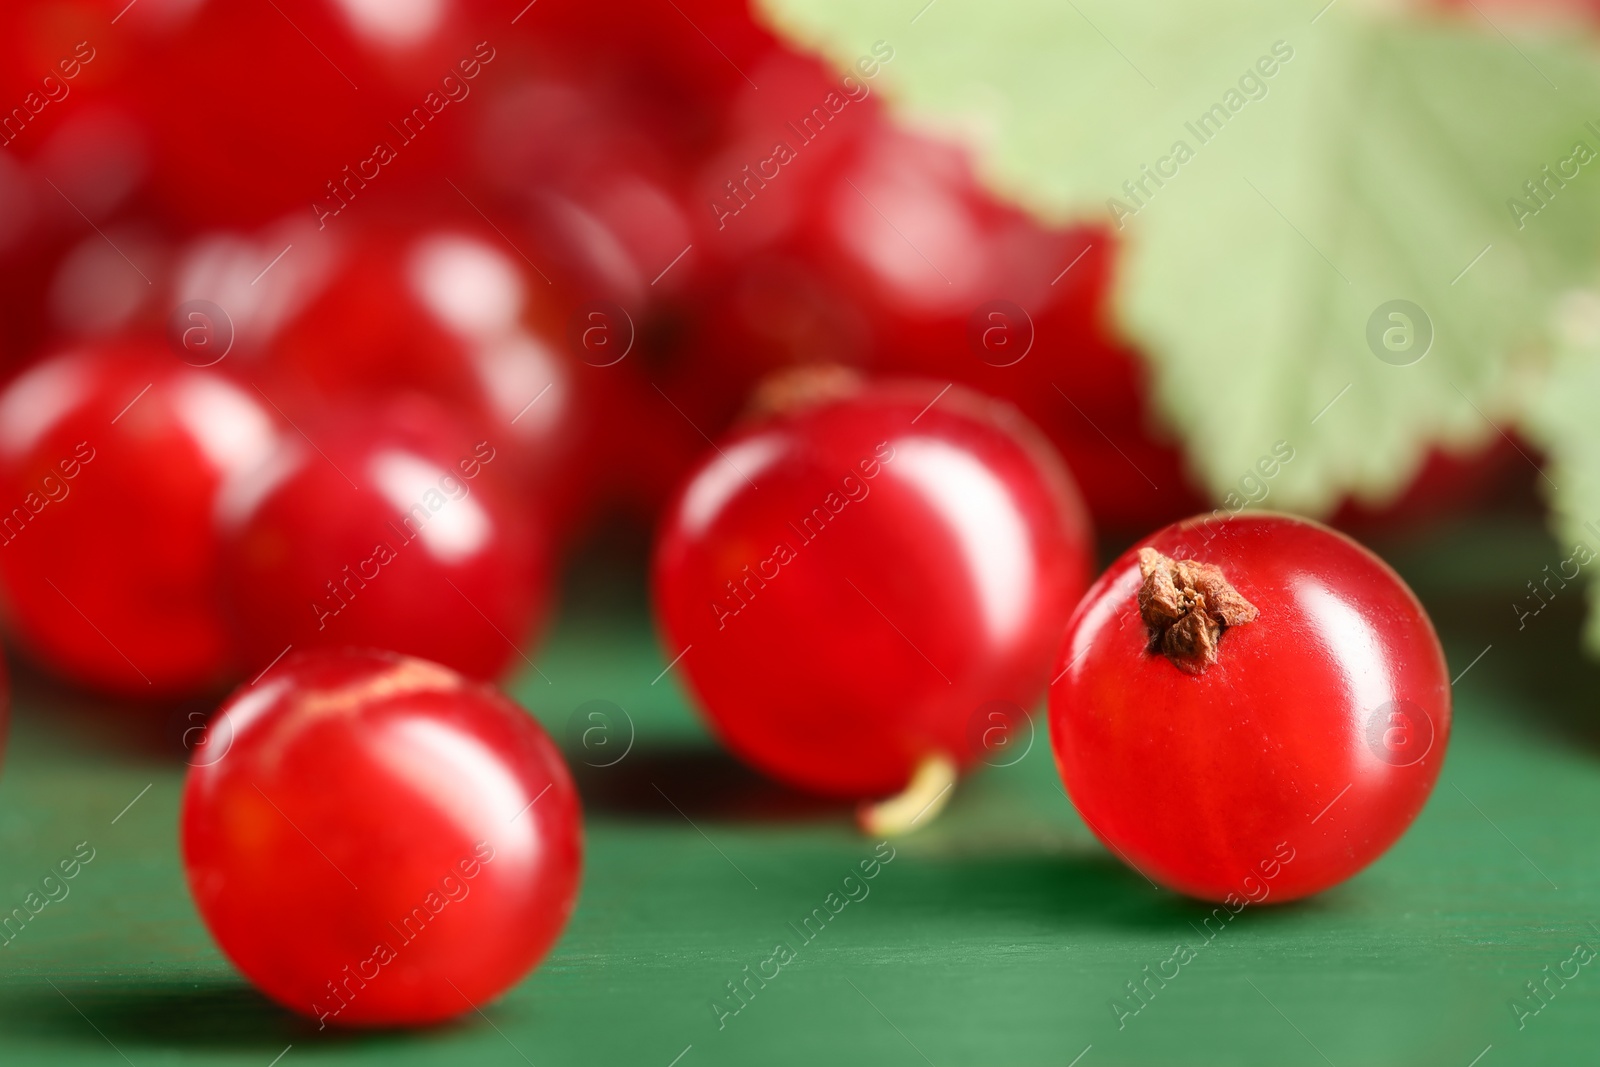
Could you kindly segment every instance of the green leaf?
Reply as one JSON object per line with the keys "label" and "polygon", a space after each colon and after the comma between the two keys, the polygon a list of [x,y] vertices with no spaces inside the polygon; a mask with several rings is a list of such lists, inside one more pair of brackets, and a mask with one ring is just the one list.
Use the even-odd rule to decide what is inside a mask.
{"label": "green leaf", "polygon": [[[1050,221],[1120,217],[1121,264],[1115,311],[1150,363],[1156,407],[1207,485],[1220,497],[1281,439],[1297,454],[1272,487],[1271,506],[1325,512],[1350,493],[1376,503],[1404,487],[1432,446],[1464,450],[1486,442],[1524,409],[1542,364],[1537,349],[1552,294],[1593,276],[1600,242],[1600,157],[1584,165],[1533,215],[1517,219],[1507,205],[1541,169],[1570,159],[1577,142],[1600,153],[1600,63],[1578,34],[1510,25],[1506,14],[1425,17],[1352,1],[1287,4],[1265,0],[1016,0],[1002,5],[945,0],[863,4],[856,0],[762,0],[771,18],[790,37],[846,65],[881,38],[896,49],[877,86],[903,117],[970,142],[989,185]],[[1369,320],[1391,300],[1410,300],[1426,317],[1381,318],[1378,334],[1399,345],[1431,323],[1433,340],[1421,361],[1402,366],[1378,358],[1368,340]],[[1208,137],[1193,127],[1215,104],[1222,108]],[[1160,187],[1141,168],[1166,168]],[[1181,140],[1189,150],[1180,166],[1172,149]],[[1145,178],[1137,200],[1122,187]]]}
{"label": "green leaf", "polygon": [[[1600,418],[1596,417],[1596,403],[1600,398],[1600,287],[1567,292],[1557,303],[1552,325],[1554,354],[1551,370],[1542,390],[1530,406],[1526,422],[1527,436],[1544,450],[1550,459],[1543,477],[1552,512],[1552,524],[1565,552],[1562,560],[1554,563],[1557,583],[1538,591],[1518,590],[1522,610],[1538,612],[1544,599],[1562,594],[1566,582],[1580,572],[1587,581],[1590,612],[1584,640],[1591,651],[1600,655],[1600,538]],[[1546,574],[1529,576],[1537,583],[1546,581]]]}

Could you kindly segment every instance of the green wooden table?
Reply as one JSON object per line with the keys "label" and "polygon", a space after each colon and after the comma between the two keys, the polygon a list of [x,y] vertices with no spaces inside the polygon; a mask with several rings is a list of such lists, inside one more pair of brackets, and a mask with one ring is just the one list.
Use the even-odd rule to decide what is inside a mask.
{"label": "green wooden table", "polygon": [[[582,900],[564,938],[538,971],[500,1002],[447,1026],[414,1033],[325,1033],[254,994],[218,953],[199,922],[183,883],[176,845],[184,709],[117,710],[24,674],[0,791],[0,908],[11,909],[82,841],[95,851],[61,900],[51,903],[0,951],[0,1064],[298,1064],[348,1059],[403,1064],[619,1064],[646,1067],[823,1063],[990,1065],[1234,1064],[1457,1067],[1600,1062],[1600,965],[1570,962],[1579,943],[1600,949],[1600,672],[1576,653],[1577,590],[1519,628],[1509,603],[1544,564],[1565,556],[1528,521],[1460,528],[1389,552],[1433,610],[1456,674],[1456,734],[1438,789],[1414,829],[1388,856],[1352,882],[1297,906],[1247,908],[1208,942],[1197,929],[1209,909],[1155,889],[1105,854],[1061,796],[1043,728],[1025,757],[970,778],[936,824],[894,843],[894,858],[807,942],[795,930],[874,850],[843,810],[768,785],[722,756],[685,705],[630,577],[590,566],[576,580],[554,635],[516,692],[560,736],[578,706],[601,699],[627,710],[636,734],[631,752],[610,767],[577,767],[586,807],[588,852]],[[1196,957],[1121,1025],[1111,1005],[1182,942]],[[727,982],[741,983],[785,941],[795,957],[733,1014]],[[1563,970],[1574,978],[1550,978],[1540,1002],[1525,987]]]}

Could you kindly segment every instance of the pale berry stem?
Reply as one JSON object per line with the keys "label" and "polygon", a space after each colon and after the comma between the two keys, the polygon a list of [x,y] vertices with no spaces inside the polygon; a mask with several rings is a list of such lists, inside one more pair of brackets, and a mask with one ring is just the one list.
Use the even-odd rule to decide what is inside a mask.
{"label": "pale berry stem", "polygon": [[883,800],[863,803],[858,810],[858,823],[864,833],[874,837],[885,837],[902,835],[933,821],[952,795],[958,775],[956,763],[944,753],[935,753],[923,758],[917,766],[907,787],[900,793]]}

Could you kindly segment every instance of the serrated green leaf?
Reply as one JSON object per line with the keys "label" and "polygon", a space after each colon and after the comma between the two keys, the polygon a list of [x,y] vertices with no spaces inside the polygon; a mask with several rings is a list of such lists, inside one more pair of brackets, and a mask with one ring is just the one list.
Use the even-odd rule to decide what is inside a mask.
{"label": "serrated green leaf", "polygon": [[[990,186],[1052,221],[1118,216],[1125,248],[1116,298],[1120,320],[1150,361],[1157,409],[1181,438],[1198,473],[1220,497],[1280,438],[1293,444],[1297,457],[1272,489],[1274,506],[1324,512],[1348,494],[1377,502],[1404,486],[1432,446],[1468,449],[1520,414],[1539,364],[1531,361],[1553,293],[1591,276],[1600,246],[1600,159],[1581,165],[1533,216],[1517,219],[1507,205],[1542,168],[1570,160],[1577,142],[1600,153],[1600,62],[1576,34],[1394,12],[1352,2],[1287,4],[1255,0],[1082,0],[978,5],[960,0],[863,5],[851,0],[763,0],[772,18],[789,36],[846,63],[882,38],[897,49],[881,88],[910,121],[970,140]],[[1397,298],[1421,306],[1434,334],[1425,358],[1404,367],[1379,359],[1368,342],[1369,319]],[[1205,132],[1195,126],[1214,104],[1224,109]],[[1141,168],[1161,166],[1170,174],[1159,187]],[[1382,322],[1401,343],[1406,319]],[[1193,155],[1175,166],[1178,141]]]}
{"label": "serrated green leaf", "polygon": [[[1550,458],[1543,476],[1553,529],[1568,555],[1555,565],[1555,584],[1545,590],[1518,590],[1520,610],[1538,613],[1545,597],[1561,594],[1567,582],[1582,576],[1587,583],[1590,612],[1584,641],[1592,653],[1600,654],[1600,420],[1594,411],[1600,398],[1600,288],[1572,290],[1557,300],[1552,325],[1554,357],[1548,378],[1526,414],[1526,434]],[[1529,577],[1542,583],[1546,574]]]}

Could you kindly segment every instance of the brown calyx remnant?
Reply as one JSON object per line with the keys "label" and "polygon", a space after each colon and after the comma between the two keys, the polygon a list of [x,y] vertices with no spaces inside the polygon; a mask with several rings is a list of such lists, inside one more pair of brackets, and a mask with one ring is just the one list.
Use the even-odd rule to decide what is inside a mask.
{"label": "brown calyx remnant", "polygon": [[1193,560],[1174,560],[1149,547],[1139,550],[1139,564],[1143,581],[1137,596],[1141,615],[1151,634],[1151,651],[1165,655],[1179,670],[1198,675],[1218,661],[1218,645],[1223,629],[1251,622],[1259,616],[1259,610],[1236,591],[1217,566]]}
{"label": "brown calyx remnant", "polygon": [[791,414],[819,404],[853,396],[862,388],[864,379],[860,372],[840,364],[810,364],[788,368],[772,373],[757,383],[741,415],[741,422],[759,422],[775,416]]}

